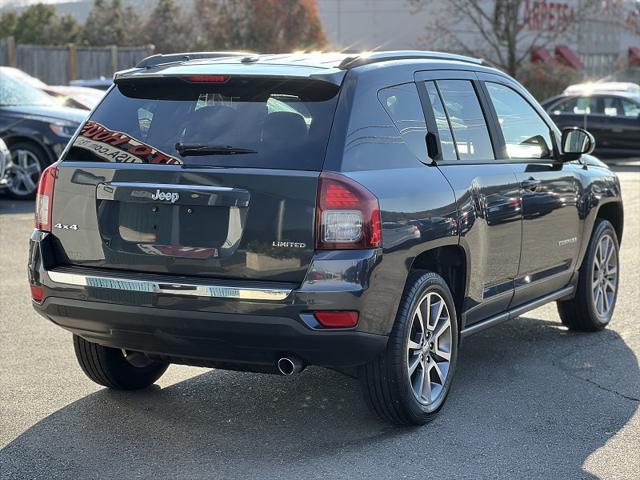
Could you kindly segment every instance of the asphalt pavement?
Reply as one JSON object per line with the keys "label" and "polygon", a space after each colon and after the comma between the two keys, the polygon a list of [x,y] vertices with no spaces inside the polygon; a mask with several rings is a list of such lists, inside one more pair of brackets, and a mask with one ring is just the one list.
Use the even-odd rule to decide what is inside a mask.
{"label": "asphalt pavement", "polygon": [[155,387],[135,393],[111,392],[90,382],[76,364],[70,334],[42,319],[31,308],[26,276],[27,242],[33,223],[33,203],[0,199],[0,464],[0,479],[68,478],[300,479],[333,478],[355,479],[452,478],[639,479],[640,472],[640,375],[638,367],[640,334],[640,167],[620,167],[626,215],[621,255],[621,291],[611,327],[596,334],[570,333],[560,325],[554,304],[535,310],[520,318],[465,339],[452,392],[439,418],[422,428],[399,428],[385,424],[368,413],[355,380],[321,368],[309,368],[294,378],[171,366]]}

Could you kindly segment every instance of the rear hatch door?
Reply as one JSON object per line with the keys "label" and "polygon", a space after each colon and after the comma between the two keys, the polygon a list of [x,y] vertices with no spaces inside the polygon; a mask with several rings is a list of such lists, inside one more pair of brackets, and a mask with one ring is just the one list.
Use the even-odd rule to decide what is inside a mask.
{"label": "rear hatch door", "polygon": [[218,75],[126,80],[113,88],[76,137],[61,162],[55,187],[53,217],[56,254],[60,264],[126,271],[193,276],[301,282],[313,255],[316,190],[337,100],[339,86],[318,80]]}

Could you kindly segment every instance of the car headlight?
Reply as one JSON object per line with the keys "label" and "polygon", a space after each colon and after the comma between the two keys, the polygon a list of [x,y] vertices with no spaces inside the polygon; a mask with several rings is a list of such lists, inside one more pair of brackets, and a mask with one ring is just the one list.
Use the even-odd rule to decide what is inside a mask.
{"label": "car headlight", "polygon": [[60,137],[69,138],[73,136],[79,124],[71,123],[67,123],[57,122],[55,123],[50,123],[49,127],[54,134]]}

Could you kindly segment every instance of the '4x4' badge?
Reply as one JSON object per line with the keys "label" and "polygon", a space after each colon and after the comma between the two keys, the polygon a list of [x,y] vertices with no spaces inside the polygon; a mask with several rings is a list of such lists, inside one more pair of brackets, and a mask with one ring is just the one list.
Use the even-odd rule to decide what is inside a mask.
{"label": "'4x4' badge", "polygon": [[78,230],[78,228],[79,228],[77,224],[72,224],[70,225],[58,223],[54,225],[54,229],[55,228],[66,230]]}

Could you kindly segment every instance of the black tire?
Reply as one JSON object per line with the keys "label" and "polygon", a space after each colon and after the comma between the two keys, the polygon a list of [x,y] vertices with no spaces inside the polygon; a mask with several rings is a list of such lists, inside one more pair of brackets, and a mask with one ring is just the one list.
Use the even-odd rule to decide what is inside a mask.
{"label": "black tire", "polygon": [[[38,144],[31,142],[25,141],[23,142],[17,142],[9,145],[9,149],[12,155],[19,150],[27,151],[36,158],[40,168],[40,174],[50,165],[50,159],[46,152]],[[35,185],[35,189],[25,193],[14,191],[9,185],[6,189],[7,194],[11,197],[20,200],[29,200],[35,198],[37,191],[37,186],[40,175],[34,175],[33,177],[33,181]],[[7,171],[7,175],[11,175],[11,173]]]}
{"label": "black tire", "polygon": [[125,356],[122,350],[102,346],[74,335],[73,339],[76,356],[83,371],[94,382],[112,389],[125,390],[143,389],[151,385],[163,375],[169,364],[146,360],[142,366],[134,366]]}
{"label": "black tire", "polygon": [[[603,219],[596,219],[588,248],[579,271],[578,283],[575,295],[573,299],[557,302],[557,307],[562,323],[571,330],[591,332],[604,329],[611,320],[615,307],[619,283],[619,245],[617,235],[611,223]],[[610,310],[604,315],[599,314],[595,305],[594,294],[592,285],[594,273],[594,261],[599,243],[603,237],[608,235],[613,241],[616,269],[616,286]]]}
{"label": "black tire", "polygon": [[[400,425],[422,425],[433,419],[441,409],[447,397],[455,371],[459,341],[457,316],[452,295],[445,281],[438,275],[432,272],[416,271],[410,275],[397,312],[395,323],[389,338],[385,352],[372,362],[360,368],[359,377],[366,402],[373,413],[385,420]],[[449,312],[450,322],[450,360],[448,372],[440,393],[433,403],[427,404],[419,402],[414,393],[408,366],[409,360],[407,351],[409,338],[412,333],[413,318],[420,301],[430,292],[435,292],[443,299]]]}

